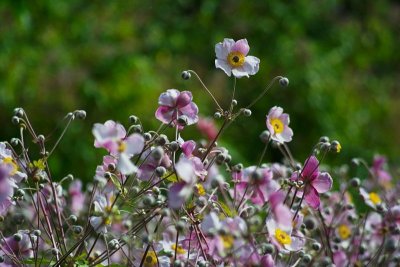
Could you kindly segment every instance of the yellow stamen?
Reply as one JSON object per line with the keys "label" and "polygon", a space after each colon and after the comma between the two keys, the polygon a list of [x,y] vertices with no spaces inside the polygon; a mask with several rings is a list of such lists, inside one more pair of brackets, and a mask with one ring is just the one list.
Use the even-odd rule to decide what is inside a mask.
{"label": "yellow stamen", "polygon": [[373,192],[372,191],[369,195],[370,199],[372,202],[372,203],[376,205],[381,203],[382,202],[378,194]]}
{"label": "yellow stamen", "polygon": [[126,149],[126,143],[124,141],[120,141],[122,142],[119,142],[118,151],[120,153],[124,152]]}
{"label": "yellow stamen", "polygon": [[351,234],[351,230],[350,229],[347,225],[343,224],[338,227],[338,231],[339,237],[343,240],[345,240],[349,238]]}
{"label": "yellow stamen", "polygon": [[176,248],[176,253],[179,254],[186,254],[186,250],[184,248],[183,249],[181,245],[178,245],[178,247],[176,247],[176,244],[172,244],[171,247],[171,248],[174,253]]}
{"label": "yellow stamen", "polygon": [[275,118],[271,120],[271,125],[272,125],[274,130],[276,134],[278,134],[282,132],[283,132],[284,128],[284,124],[283,123],[280,119],[276,118]]}
{"label": "yellow stamen", "polygon": [[111,217],[107,216],[109,217],[105,217],[104,220],[104,225],[111,225],[112,221]]}
{"label": "yellow stamen", "polygon": [[245,61],[245,56],[241,53],[237,51],[233,51],[228,54],[227,60],[230,65],[235,68],[243,66],[243,65]]}
{"label": "yellow stamen", "polygon": [[158,266],[157,256],[156,255],[154,251],[148,251],[145,258],[143,265],[145,267],[153,267]]}
{"label": "yellow stamen", "polygon": [[7,157],[3,158],[3,163],[8,164],[12,166],[12,171],[11,169],[10,175],[15,175],[18,170],[18,166],[14,160],[14,159],[10,157]]}
{"label": "yellow stamen", "polygon": [[291,237],[285,232],[278,228],[275,231],[275,236],[278,242],[282,245],[290,245],[291,243]]}
{"label": "yellow stamen", "polygon": [[223,245],[225,249],[229,249],[233,246],[234,240],[233,236],[229,235],[221,235],[223,243]]}
{"label": "yellow stamen", "polygon": [[199,196],[204,196],[205,194],[205,190],[202,184],[199,183],[197,184],[196,185],[197,192]]}

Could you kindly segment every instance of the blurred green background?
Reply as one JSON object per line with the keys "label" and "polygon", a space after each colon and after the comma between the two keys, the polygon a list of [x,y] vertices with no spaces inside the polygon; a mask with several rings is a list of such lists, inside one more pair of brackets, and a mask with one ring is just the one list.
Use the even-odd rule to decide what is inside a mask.
{"label": "blurred green background", "polygon": [[[28,113],[37,132],[46,134],[49,148],[55,142],[65,123],[62,119],[66,113],[78,109],[87,110],[87,120],[74,122],[50,161],[55,176],[62,177],[69,173],[90,181],[105,151],[93,148],[92,123],[114,119],[128,126],[128,116],[134,114],[140,117],[146,130],[157,128],[159,124],[154,117],[159,94],[169,88],[191,90],[203,116],[213,116],[215,105],[195,79],[184,81],[180,78],[181,70],[194,69],[224,106],[228,106],[234,80],[214,67],[214,45],[225,37],[236,39],[247,38],[251,47],[250,54],[261,58],[260,70],[257,75],[237,80],[237,98],[240,107],[249,104],[265,87],[275,75],[285,75],[291,80],[288,88],[273,87],[265,97],[252,108],[253,114],[250,118],[241,118],[231,126],[222,138],[223,144],[232,149],[235,162],[255,163],[263,148],[257,135],[265,129],[265,116],[271,107],[278,105],[291,115],[291,126],[294,131],[294,139],[289,145],[296,159],[302,162],[320,136],[326,135],[341,142],[343,149],[339,155],[328,158],[328,163],[348,163],[352,157],[364,157],[370,162],[375,152],[387,155],[392,163],[399,162],[400,128],[400,92],[399,88],[400,64],[399,40],[400,32],[400,3],[396,1],[346,1],[342,0],[310,1],[306,0],[292,1],[177,0],[173,1],[85,1],[77,0],[61,1],[44,0],[32,1],[12,0],[0,2],[0,139],[7,140],[18,134],[18,129],[10,123],[14,107],[23,107]],[[196,128],[192,127],[182,134],[184,138],[197,138]],[[279,160],[278,150],[270,150],[267,160]],[[29,141],[28,146],[33,150],[34,144]]]}

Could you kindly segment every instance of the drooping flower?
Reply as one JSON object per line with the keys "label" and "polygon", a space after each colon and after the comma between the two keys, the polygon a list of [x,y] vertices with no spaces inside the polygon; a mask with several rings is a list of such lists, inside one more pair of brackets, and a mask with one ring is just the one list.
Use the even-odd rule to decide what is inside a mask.
{"label": "drooping flower", "polygon": [[259,65],[260,61],[257,57],[251,56],[247,56],[250,48],[246,39],[242,39],[237,41],[236,42],[232,39],[225,38],[223,42],[217,43],[215,47],[216,58],[215,63],[216,68],[220,68],[229,76],[233,75],[238,78],[244,77],[248,77],[257,73],[259,69]]}
{"label": "drooping flower", "polygon": [[[155,113],[156,118],[162,122],[166,124],[170,124],[173,126],[177,125],[180,130],[186,125],[190,125],[195,124],[198,120],[198,108],[196,104],[192,101],[193,97],[190,91],[183,91],[181,92],[175,89],[169,89],[160,95],[158,103],[160,105]],[[185,122],[184,124],[178,123],[178,119],[182,117],[184,118]]]}
{"label": "drooping flower", "polygon": [[301,171],[297,171],[292,174],[291,180],[298,183],[297,193],[299,197],[304,197],[305,202],[310,206],[315,209],[319,208],[320,204],[320,199],[319,194],[324,193],[330,190],[332,186],[332,179],[329,173],[319,171],[319,162],[315,156],[311,156],[305,161],[305,165]]}
{"label": "drooping flower", "polygon": [[95,137],[95,147],[102,147],[108,150],[110,154],[114,156],[118,159],[117,166],[118,169],[122,174],[127,175],[131,174],[137,171],[137,167],[130,161],[130,158],[138,154],[143,150],[144,144],[144,139],[142,135],[136,133],[126,136],[126,131],[122,125],[113,121],[109,120],[102,124],[96,123],[93,127],[92,132]]}
{"label": "drooping flower", "polygon": [[271,136],[271,139],[280,143],[289,142],[292,140],[293,132],[291,128],[289,127],[290,119],[288,114],[287,113],[283,113],[283,109],[280,107],[274,106],[276,107],[271,108],[266,118],[266,123],[267,127],[270,132]]}

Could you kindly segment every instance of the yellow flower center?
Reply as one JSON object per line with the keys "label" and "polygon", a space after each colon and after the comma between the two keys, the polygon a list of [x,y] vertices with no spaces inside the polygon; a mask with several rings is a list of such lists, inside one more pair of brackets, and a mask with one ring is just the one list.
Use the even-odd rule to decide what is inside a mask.
{"label": "yellow flower center", "polygon": [[371,192],[369,195],[370,199],[372,202],[372,203],[376,205],[381,203],[381,200],[378,194],[377,193]]}
{"label": "yellow flower center", "polygon": [[351,234],[351,230],[350,229],[347,225],[343,224],[338,227],[338,233],[341,239],[344,240],[348,239],[349,238]]}
{"label": "yellow flower center", "polygon": [[172,244],[171,247],[171,248],[173,251],[174,253],[176,248],[176,253],[179,254],[186,254],[186,250],[184,248],[183,249],[181,245],[178,245],[178,247],[176,247],[176,244]]}
{"label": "yellow flower center", "polygon": [[276,118],[275,118],[271,120],[271,125],[272,125],[274,130],[276,134],[278,134],[282,132],[283,132],[284,128],[284,124],[283,123],[280,119]]}
{"label": "yellow flower center", "polygon": [[233,246],[234,240],[233,236],[229,235],[221,235],[222,239],[223,245],[225,249],[229,249]]}
{"label": "yellow flower center", "polygon": [[237,51],[233,51],[228,54],[227,60],[230,65],[234,68],[243,66],[243,65],[245,61],[245,56],[241,53]]}
{"label": "yellow flower center", "polygon": [[10,175],[14,175],[18,170],[18,166],[15,162],[11,157],[7,157],[3,158],[3,163],[8,164],[12,166],[12,169]]}
{"label": "yellow flower center", "polygon": [[112,218],[109,216],[108,216],[104,218],[104,225],[111,225],[112,221]]}
{"label": "yellow flower center", "polygon": [[205,190],[202,184],[199,183],[197,184],[196,185],[197,192],[199,196],[204,196],[205,194]]}
{"label": "yellow flower center", "polygon": [[121,153],[125,151],[126,149],[126,143],[124,141],[120,141],[119,144],[118,148],[118,152]]}
{"label": "yellow flower center", "polygon": [[278,242],[282,245],[290,245],[291,243],[291,239],[289,235],[285,232],[278,228],[277,228],[275,232],[275,236]]}
{"label": "yellow flower center", "polygon": [[146,258],[145,258],[143,266],[148,267],[154,267],[158,265],[157,257],[155,253],[156,252],[150,251],[148,251],[146,255]]}

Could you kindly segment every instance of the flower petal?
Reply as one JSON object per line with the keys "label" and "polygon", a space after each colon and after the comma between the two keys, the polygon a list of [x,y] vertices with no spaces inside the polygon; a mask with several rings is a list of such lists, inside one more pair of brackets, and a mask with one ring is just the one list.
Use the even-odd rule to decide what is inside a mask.
{"label": "flower petal", "polygon": [[314,187],[310,186],[307,186],[305,191],[304,192],[305,196],[304,197],[305,202],[310,206],[315,209],[319,208],[320,204],[320,199],[319,195],[317,191]]}
{"label": "flower petal", "polygon": [[325,172],[318,174],[317,178],[312,181],[312,186],[316,189],[318,193],[324,193],[330,190],[332,186],[332,179],[329,173]]}
{"label": "flower petal", "polygon": [[250,48],[246,39],[240,39],[242,40],[238,40],[231,48],[231,51],[235,51],[239,52],[245,56],[247,55],[250,49]]}
{"label": "flower petal", "polygon": [[218,68],[222,69],[226,74],[230,77],[232,73],[232,69],[231,67],[226,60],[220,59],[216,59],[215,62],[215,67]]}
{"label": "flower petal", "polygon": [[174,89],[168,89],[167,91],[162,93],[159,97],[159,99],[158,104],[163,106],[174,107],[176,106],[176,102],[178,97],[180,94],[180,93],[178,90]]}
{"label": "flower petal", "polygon": [[311,156],[305,161],[305,165],[303,168],[302,173],[301,173],[303,177],[305,177],[306,180],[312,180],[313,176],[315,176],[318,174],[318,170],[319,162],[315,156]]}

